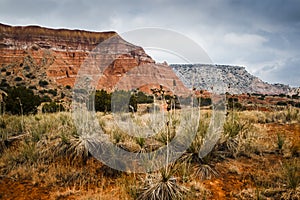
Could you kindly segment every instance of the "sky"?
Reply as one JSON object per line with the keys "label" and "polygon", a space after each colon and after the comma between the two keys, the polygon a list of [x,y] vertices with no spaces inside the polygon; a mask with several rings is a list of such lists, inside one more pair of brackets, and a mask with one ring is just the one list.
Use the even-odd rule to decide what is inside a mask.
{"label": "sky", "polygon": [[[281,83],[293,86],[300,86],[300,0],[212,0],[208,1],[194,0],[114,0],[107,1],[99,0],[0,0],[0,23],[12,25],[37,25],[54,28],[60,28],[81,29],[95,31],[114,31],[122,33],[145,27],[153,27],[175,31],[189,38],[201,46],[215,64],[223,64],[245,66],[249,72],[270,83]],[[157,61],[165,60],[169,63],[175,63],[179,61],[162,53],[153,52],[145,50]]]}

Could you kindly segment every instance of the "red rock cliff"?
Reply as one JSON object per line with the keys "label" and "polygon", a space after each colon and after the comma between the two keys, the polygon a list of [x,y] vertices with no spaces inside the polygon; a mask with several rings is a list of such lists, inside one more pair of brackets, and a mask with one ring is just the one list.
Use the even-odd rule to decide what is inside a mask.
{"label": "red rock cliff", "polygon": [[[179,80],[170,67],[160,64],[156,64],[154,60],[149,56],[145,52],[142,48],[129,43],[125,41],[115,32],[93,32],[78,30],[56,29],[43,28],[36,26],[16,27],[0,24],[0,55],[1,77],[3,79],[11,85],[25,85],[39,88],[38,81],[44,79],[49,81],[49,85],[54,87],[73,86],[80,68],[85,60],[96,47],[111,38],[113,38],[111,45],[99,46],[109,53],[118,49],[119,54],[104,68],[103,75],[99,81],[97,88],[112,91],[117,87],[119,89],[131,89],[147,85],[147,81],[153,84],[159,83],[167,87],[172,85],[175,79],[177,88],[183,91],[186,89],[180,80]],[[19,77],[17,81],[15,77]]]}

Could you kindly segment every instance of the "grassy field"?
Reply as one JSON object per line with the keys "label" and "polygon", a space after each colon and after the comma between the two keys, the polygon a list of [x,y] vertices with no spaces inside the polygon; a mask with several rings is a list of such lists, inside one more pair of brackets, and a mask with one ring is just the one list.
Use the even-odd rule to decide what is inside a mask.
{"label": "grassy field", "polygon": [[[118,171],[110,168],[91,156],[81,136],[76,130],[71,114],[66,112],[51,114],[41,114],[25,116],[14,116],[8,115],[0,116],[0,199],[116,199],[276,199],[300,199],[300,110],[295,108],[286,108],[285,110],[273,112],[253,111],[230,111],[227,116],[220,139],[210,154],[199,160],[198,153],[208,129],[211,111],[204,111],[201,116],[195,140],[182,156],[175,162],[164,168],[155,172],[143,174]],[[153,137],[145,138],[129,136],[114,123],[112,114],[97,113],[97,120],[111,142],[129,151],[144,153],[163,146],[175,136],[171,128]],[[177,121],[173,121],[174,127]]]}

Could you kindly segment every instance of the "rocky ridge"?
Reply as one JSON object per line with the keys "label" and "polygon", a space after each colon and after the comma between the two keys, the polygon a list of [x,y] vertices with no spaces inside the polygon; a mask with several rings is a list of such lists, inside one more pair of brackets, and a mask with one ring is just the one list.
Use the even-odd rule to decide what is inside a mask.
{"label": "rocky ridge", "polygon": [[214,85],[220,81],[226,86],[225,91],[234,94],[248,93],[271,94],[288,94],[292,89],[288,85],[278,84],[270,84],[265,82],[249,73],[245,68],[240,66],[221,65],[199,64],[174,64],[170,65],[175,72],[182,80],[186,86],[190,88],[193,87],[200,90],[210,90]]}

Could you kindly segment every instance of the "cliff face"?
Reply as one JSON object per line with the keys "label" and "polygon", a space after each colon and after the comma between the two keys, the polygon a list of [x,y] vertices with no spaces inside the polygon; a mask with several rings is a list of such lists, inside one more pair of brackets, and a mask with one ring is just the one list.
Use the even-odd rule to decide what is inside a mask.
{"label": "cliff face", "polygon": [[[179,77],[183,77],[184,83],[187,87],[192,87],[192,85],[198,89],[202,89],[209,90],[218,81],[222,81],[226,87],[225,90],[232,94],[249,93],[272,94],[287,94],[291,89],[289,86],[281,84],[269,84],[254,76],[249,73],[244,67],[223,65],[213,65],[197,64],[192,65],[170,65]],[[191,83],[193,74],[195,74],[194,83]],[[216,77],[220,79],[216,81]]]}
{"label": "cliff face", "polygon": [[[99,46],[109,54],[114,54],[115,51],[119,52],[112,61],[108,63],[96,88],[112,91],[117,87],[119,89],[132,89],[144,85],[145,80],[134,75],[144,70],[136,70],[135,68],[143,67],[147,71],[148,77],[150,73],[158,75],[151,78],[152,82],[164,85],[171,85],[171,80],[159,78],[161,76],[170,77],[176,80],[178,87],[182,90],[186,89],[183,84],[176,76],[170,67],[162,66],[158,64],[149,56],[145,52],[142,48],[129,43],[124,40],[114,32],[91,32],[78,30],[56,29],[43,28],[38,26],[14,27],[0,24],[0,57],[1,79],[1,85],[20,86],[24,85],[39,91],[43,90],[44,92],[50,89],[55,89],[59,93],[63,92],[71,97],[71,91],[65,88],[73,87],[80,68],[84,62],[90,55],[93,50],[101,43],[113,38],[112,43],[105,46]],[[130,76],[124,76],[130,72]],[[122,80],[122,84],[117,83]]]}

